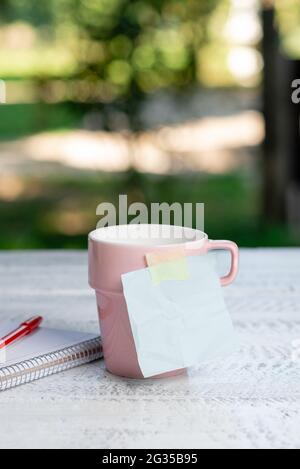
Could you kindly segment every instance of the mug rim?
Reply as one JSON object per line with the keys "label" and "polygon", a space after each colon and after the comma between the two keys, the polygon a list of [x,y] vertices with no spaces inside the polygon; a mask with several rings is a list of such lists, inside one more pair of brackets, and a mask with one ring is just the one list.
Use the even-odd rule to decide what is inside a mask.
{"label": "mug rim", "polygon": [[[179,225],[153,224],[127,224],[123,225],[113,225],[96,229],[90,232],[88,235],[88,240],[96,243],[119,247],[134,248],[177,248],[185,246],[203,243],[208,240],[208,235],[204,232],[195,228],[187,227]],[[153,244],[145,242],[141,239],[140,242],[138,239],[124,240],[125,241],[106,238],[100,239],[95,237],[95,233],[101,231],[105,232],[111,229],[121,229],[118,227],[123,227],[127,229],[130,227],[138,227],[144,228],[148,227],[164,229],[164,228],[171,229],[181,228],[184,231],[188,231],[195,235],[195,239],[188,239],[183,237],[176,242],[166,243],[163,242],[163,238],[160,238],[160,242]]]}

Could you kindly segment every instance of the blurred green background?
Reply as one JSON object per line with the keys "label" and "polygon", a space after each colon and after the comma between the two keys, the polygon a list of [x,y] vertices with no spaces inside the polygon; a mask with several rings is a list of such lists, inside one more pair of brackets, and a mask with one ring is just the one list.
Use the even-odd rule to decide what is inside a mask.
{"label": "blurred green background", "polygon": [[[85,248],[87,234],[97,224],[96,206],[103,201],[117,202],[119,194],[128,194],[129,201],[160,202],[205,202],[205,229],[212,238],[229,238],[244,246],[263,246],[300,245],[299,232],[291,227],[287,219],[268,219],[263,207],[265,125],[263,115],[263,97],[264,59],[262,51],[263,29],[260,12],[261,2],[254,0],[50,0],[43,2],[36,0],[1,0],[0,23],[0,77],[6,88],[6,102],[0,105],[0,249],[39,248]],[[275,12],[281,48],[288,57],[300,58],[300,16],[298,0],[280,0]]]}

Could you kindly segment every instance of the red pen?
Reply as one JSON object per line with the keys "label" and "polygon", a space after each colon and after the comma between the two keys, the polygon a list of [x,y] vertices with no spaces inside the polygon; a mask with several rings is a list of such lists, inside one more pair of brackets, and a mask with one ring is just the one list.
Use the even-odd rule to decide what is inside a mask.
{"label": "red pen", "polygon": [[11,332],[7,335],[0,339],[0,349],[1,349],[31,333],[38,328],[43,320],[43,317],[39,316],[35,316],[24,322],[16,329]]}

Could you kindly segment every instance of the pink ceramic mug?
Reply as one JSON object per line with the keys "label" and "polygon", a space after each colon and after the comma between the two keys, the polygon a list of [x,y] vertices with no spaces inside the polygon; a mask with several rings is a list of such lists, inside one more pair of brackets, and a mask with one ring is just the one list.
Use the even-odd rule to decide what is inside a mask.
{"label": "pink ceramic mug", "polygon": [[[121,281],[121,275],[129,272],[147,267],[145,255],[150,252],[164,251],[183,246],[187,255],[195,255],[204,254],[211,250],[229,250],[231,254],[231,265],[229,274],[219,280],[223,286],[230,284],[236,277],[238,269],[238,246],[232,241],[211,241],[205,233],[190,228],[153,225],[132,225],[104,227],[89,233],[89,284],[96,291],[96,295],[105,362],[107,370],[112,373],[120,376],[132,378],[143,378],[139,365]],[[175,376],[184,370],[175,370],[158,377]],[[165,228],[166,232],[156,231],[154,237],[152,229],[160,229]]]}

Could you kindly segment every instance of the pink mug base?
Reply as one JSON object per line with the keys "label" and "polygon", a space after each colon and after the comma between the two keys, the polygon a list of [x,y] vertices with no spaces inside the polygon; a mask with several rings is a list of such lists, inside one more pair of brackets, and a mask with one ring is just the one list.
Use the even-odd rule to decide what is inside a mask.
{"label": "pink mug base", "polygon": [[135,380],[140,380],[149,379],[147,380],[154,379],[165,379],[172,378],[185,375],[187,374],[187,372],[186,368],[179,369],[149,377],[147,378],[142,377],[144,376],[137,377],[139,376],[128,376],[128,374],[126,374],[126,376],[116,372],[115,370],[110,370],[107,366],[106,369],[110,374],[123,378]]}
{"label": "pink mug base", "polygon": [[183,369],[180,369],[168,372],[162,374],[156,375],[148,379],[159,379],[170,378],[179,376],[184,375],[188,372],[187,371],[184,367]]}

